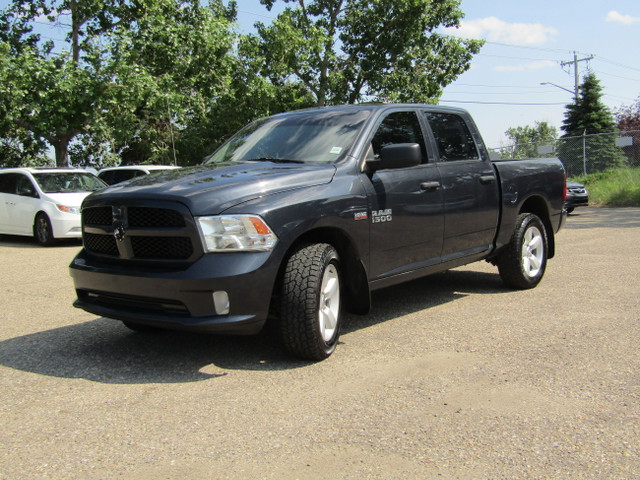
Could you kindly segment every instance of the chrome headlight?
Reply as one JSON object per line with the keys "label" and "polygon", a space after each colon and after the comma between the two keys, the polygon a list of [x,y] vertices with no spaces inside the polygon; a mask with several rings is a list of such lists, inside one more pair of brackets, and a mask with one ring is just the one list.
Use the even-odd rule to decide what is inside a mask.
{"label": "chrome headlight", "polygon": [[195,217],[205,251],[210,252],[253,251],[267,251],[272,249],[277,242],[277,237],[263,219],[255,215],[223,215],[219,216]]}

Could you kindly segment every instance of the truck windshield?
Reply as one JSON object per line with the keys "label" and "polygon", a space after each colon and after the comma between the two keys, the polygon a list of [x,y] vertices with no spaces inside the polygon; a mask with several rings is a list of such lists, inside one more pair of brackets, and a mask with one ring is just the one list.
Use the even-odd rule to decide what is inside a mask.
{"label": "truck windshield", "polygon": [[260,119],[243,128],[211,155],[205,159],[205,164],[229,162],[260,161],[306,163],[334,163],[342,159],[348,153],[360,130],[371,113],[371,109],[361,108],[334,109],[297,112]]}
{"label": "truck windshield", "polygon": [[93,175],[88,173],[70,172],[57,172],[55,173],[34,173],[33,175],[42,191],[46,193],[68,193],[94,191],[104,188],[107,186],[104,182]]}

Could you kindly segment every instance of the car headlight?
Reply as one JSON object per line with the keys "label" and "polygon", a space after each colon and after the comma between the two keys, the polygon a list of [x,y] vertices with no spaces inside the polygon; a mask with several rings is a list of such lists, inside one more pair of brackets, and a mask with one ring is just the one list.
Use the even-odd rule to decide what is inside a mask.
{"label": "car headlight", "polygon": [[253,251],[264,251],[271,250],[277,242],[277,237],[266,223],[257,215],[222,215],[218,216],[196,217],[200,235],[205,251],[210,252]]}
{"label": "car headlight", "polygon": [[59,211],[67,213],[76,214],[80,214],[80,207],[75,207],[57,204],[56,203],[56,207],[57,207]]}

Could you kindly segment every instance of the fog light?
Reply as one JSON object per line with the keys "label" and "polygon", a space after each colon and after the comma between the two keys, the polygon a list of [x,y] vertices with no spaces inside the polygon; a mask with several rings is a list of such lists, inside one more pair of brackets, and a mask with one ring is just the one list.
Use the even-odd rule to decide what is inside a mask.
{"label": "fog light", "polygon": [[218,315],[225,315],[229,313],[230,307],[229,299],[228,295],[226,291],[214,291],[213,294],[213,298],[215,310]]}

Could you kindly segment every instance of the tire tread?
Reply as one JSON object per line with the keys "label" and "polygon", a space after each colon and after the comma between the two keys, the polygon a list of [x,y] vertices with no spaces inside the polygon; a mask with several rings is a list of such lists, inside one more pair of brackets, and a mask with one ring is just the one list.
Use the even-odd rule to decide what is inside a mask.
{"label": "tire tread", "polygon": [[322,243],[302,245],[291,255],[284,271],[280,312],[280,331],[285,348],[291,353],[299,357],[312,360],[322,360],[328,357],[333,351],[336,342],[323,348],[315,323],[317,322],[318,294],[321,284],[325,263],[328,257],[337,259],[337,253],[331,245]]}

